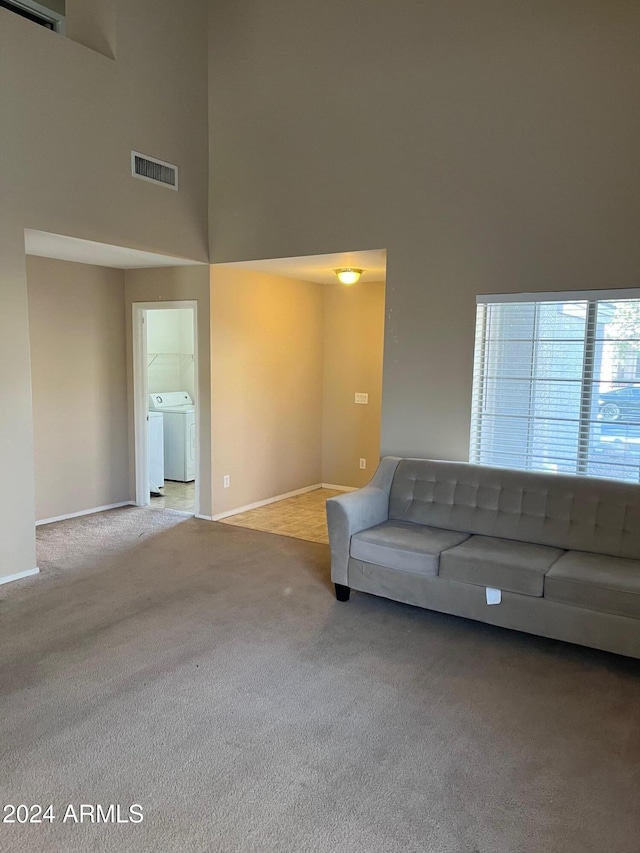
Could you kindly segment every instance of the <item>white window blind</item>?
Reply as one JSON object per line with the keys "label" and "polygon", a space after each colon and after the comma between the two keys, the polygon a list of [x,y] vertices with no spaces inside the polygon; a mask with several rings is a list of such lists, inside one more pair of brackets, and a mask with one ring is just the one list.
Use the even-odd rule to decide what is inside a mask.
{"label": "white window blind", "polygon": [[640,481],[640,294],[636,291],[607,291],[587,294],[545,294],[520,297],[480,297],[478,301],[474,369],[470,458],[473,462],[517,468],[616,478],[631,481]]}

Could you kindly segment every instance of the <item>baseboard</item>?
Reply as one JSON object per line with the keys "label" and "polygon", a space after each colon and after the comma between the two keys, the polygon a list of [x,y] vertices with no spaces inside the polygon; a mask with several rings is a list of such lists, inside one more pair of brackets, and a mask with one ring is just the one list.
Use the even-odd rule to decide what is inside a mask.
{"label": "baseboard", "polygon": [[0,585],[19,580],[39,573],[40,569],[37,567],[31,569],[8,576],[0,577]]}
{"label": "baseboard", "polygon": [[323,488],[345,492],[349,492],[356,491],[358,487],[351,487],[338,485],[334,484],[322,483],[321,486]]}
{"label": "baseboard", "polygon": [[322,488],[321,484],[316,484],[266,499],[228,511],[214,515],[211,520],[215,521],[219,521],[231,516],[262,507],[276,502]]}
{"label": "baseboard", "polygon": [[118,508],[125,506],[135,506],[134,501],[125,501],[107,505],[88,509],[80,511],[46,519],[38,520],[34,523],[38,526],[65,520],[96,513]]}
{"label": "baseboard", "polygon": [[201,514],[194,514],[194,517],[203,520],[211,521],[214,520],[212,516],[209,516]]}

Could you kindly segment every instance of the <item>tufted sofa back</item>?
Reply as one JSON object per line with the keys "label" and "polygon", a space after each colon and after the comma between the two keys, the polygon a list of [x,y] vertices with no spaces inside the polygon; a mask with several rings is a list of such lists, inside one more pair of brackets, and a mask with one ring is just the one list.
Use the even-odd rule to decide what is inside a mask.
{"label": "tufted sofa back", "polygon": [[562,548],[640,559],[640,485],[610,480],[522,471],[464,463],[406,458],[398,463],[390,491],[389,518],[453,530],[492,536]]}

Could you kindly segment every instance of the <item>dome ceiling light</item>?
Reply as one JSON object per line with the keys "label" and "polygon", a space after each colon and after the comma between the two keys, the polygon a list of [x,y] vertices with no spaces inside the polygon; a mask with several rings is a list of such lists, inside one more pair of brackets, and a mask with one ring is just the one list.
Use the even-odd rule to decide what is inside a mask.
{"label": "dome ceiling light", "polygon": [[348,267],[336,269],[334,271],[340,282],[346,285],[351,285],[356,283],[360,278],[363,272],[362,269]]}

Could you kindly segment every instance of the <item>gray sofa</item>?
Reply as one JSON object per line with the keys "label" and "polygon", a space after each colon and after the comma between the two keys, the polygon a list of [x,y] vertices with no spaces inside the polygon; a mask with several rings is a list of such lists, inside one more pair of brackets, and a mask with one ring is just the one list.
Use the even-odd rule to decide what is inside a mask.
{"label": "gray sofa", "polygon": [[384,457],[368,486],[327,500],[327,514],[331,553],[331,572],[338,599],[346,601],[352,588],[403,602],[496,625],[640,658],[640,485],[610,480],[531,472],[444,461]]}

